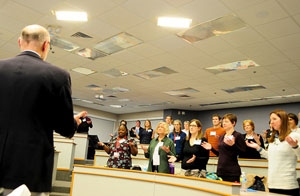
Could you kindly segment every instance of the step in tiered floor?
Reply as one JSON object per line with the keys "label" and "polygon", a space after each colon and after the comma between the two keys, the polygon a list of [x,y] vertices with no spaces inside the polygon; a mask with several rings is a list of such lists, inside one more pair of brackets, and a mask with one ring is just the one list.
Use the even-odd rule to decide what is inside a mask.
{"label": "step in tiered floor", "polygon": [[[70,196],[70,190],[72,175],[72,171],[62,171],[58,170],[56,174],[56,179],[54,183],[52,189],[52,193],[51,191],[50,196]],[[75,159],[74,164],[89,165],[93,165],[94,160],[76,160]]]}

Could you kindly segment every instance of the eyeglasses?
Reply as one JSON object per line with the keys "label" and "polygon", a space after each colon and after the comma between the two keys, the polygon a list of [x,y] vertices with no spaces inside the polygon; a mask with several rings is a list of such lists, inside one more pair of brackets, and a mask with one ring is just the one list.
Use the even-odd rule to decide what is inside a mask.
{"label": "eyeglasses", "polygon": [[196,125],[190,124],[190,127],[199,127]]}

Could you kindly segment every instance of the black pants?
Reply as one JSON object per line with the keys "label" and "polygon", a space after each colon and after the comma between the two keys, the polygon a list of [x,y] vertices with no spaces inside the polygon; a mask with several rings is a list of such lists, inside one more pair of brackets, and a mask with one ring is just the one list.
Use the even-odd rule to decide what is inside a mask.
{"label": "black pants", "polygon": [[270,189],[269,187],[269,192],[275,193],[282,194],[286,195],[299,196],[299,188],[297,189],[287,189],[289,190],[281,189]]}
{"label": "black pants", "polygon": [[152,172],[159,172],[158,169],[158,165],[153,165],[152,168]]}
{"label": "black pants", "polygon": [[223,181],[236,182],[240,182],[240,176],[218,176],[221,177]]}

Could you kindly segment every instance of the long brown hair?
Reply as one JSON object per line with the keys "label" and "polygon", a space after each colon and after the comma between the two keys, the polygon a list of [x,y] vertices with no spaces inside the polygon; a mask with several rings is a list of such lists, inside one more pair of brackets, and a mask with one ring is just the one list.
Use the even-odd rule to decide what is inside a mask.
{"label": "long brown hair", "polygon": [[[190,123],[195,122],[198,128],[199,126],[201,128],[200,131],[199,131],[197,136],[196,139],[201,139],[203,136],[202,128],[202,124],[200,120],[196,119],[192,119],[190,122]],[[189,132],[189,133],[187,137],[186,136],[186,140],[189,140],[191,136],[190,131]]]}
{"label": "long brown hair", "polygon": [[288,119],[288,115],[284,110],[276,109],[278,110],[273,110],[270,114],[270,115],[273,114],[277,115],[281,120],[281,123],[280,130],[275,130],[273,126],[272,134],[269,141],[272,143],[275,139],[275,136],[278,132],[278,138],[281,142],[285,140],[285,139],[291,132],[291,130],[289,126]]}
{"label": "long brown hair", "polygon": [[[146,124],[145,126],[146,122],[149,122],[149,127],[147,128],[152,129],[151,121],[147,119],[147,121],[146,119],[144,124],[145,130],[146,128]],[[147,131],[148,130],[146,130],[146,131]]]}
{"label": "long brown hair", "polygon": [[[175,129],[175,125],[174,124],[178,123],[180,125],[179,134],[181,134],[182,130],[181,132],[182,127],[182,123],[181,120],[177,119],[176,120],[175,119],[173,123],[174,127],[173,132],[174,136],[176,133]],[[172,131],[171,129],[170,131]]]}

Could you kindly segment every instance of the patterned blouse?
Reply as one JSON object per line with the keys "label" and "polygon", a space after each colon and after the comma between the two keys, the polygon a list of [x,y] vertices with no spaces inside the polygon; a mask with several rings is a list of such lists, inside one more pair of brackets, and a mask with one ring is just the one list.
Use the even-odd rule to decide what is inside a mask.
{"label": "patterned blouse", "polygon": [[109,158],[107,162],[107,166],[111,168],[119,168],[130,169],[132,165],[131,156],[131,150],[129,144],[129,142],[133,142],[135,145],[136,146],[137,145],[133,138],[129,139],[126,138],[118,139],[116,136],[108,145],[110,149],[110,151]]}

